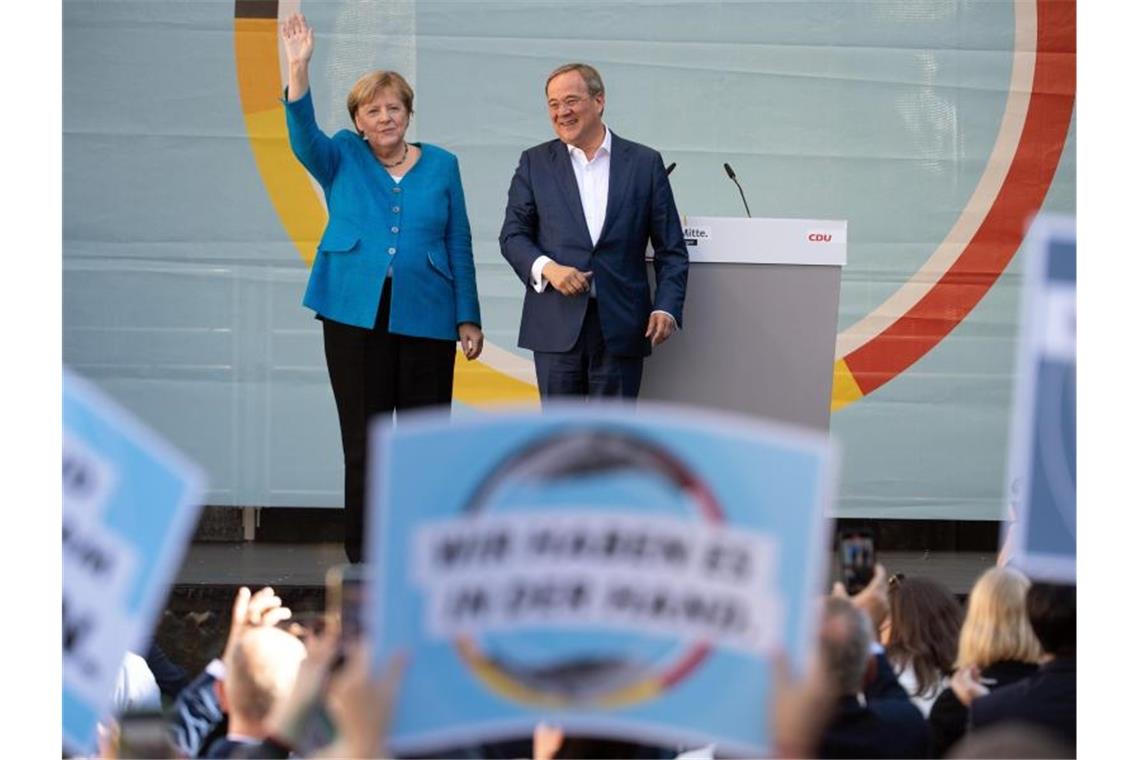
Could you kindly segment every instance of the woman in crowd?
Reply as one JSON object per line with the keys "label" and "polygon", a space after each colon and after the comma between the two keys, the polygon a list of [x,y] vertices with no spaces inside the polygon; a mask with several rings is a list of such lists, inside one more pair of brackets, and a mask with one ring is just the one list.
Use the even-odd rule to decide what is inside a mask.
{"label": "woman in crowd", "polygon": [[[1018,571],[1008,567],[993,567],[981,576],[971,591],[966,615],[959,638],[956,668],[977,669],[980,681],[992,690],[1010,684],[1036,672],[1042,652],[1027,616],[1025,603],[1030,581]],[[929,714],[936,756],[942,757],[966,731],[968,710],[951,689],[946,689],[936,700]]]}
{"label": "woman in crowd", "polygon": [[339,417],[345,468],[346,552],[351,562],[362,561],[367,424],[371,417],[429,405],[450,405],[457,338],[468,361],[479,356],[483,344],[469,224],[456,156],[439,147],[405,140],[413,109],[413,91],[401,74],[379,70],[362,76],[348,93],[347,108],[355,131],[341,130],[331,139],[317,127],[309,86],[309,64],[314,49],[313,32],[302,15],[294,13],[281,26],[289,73],[285,107],[292,152],[323,188],[330,217],[317,249],[304,300],[322,322],[326,361]]}
{"label": "woman in crowd", "polygon": [[951,592],[942,584],[934,580],[918,577],[900,578],[889,585],[888,600],[889,604],[888,625],[884,631],[883,641],[888,659],[896,671],[900,685],[906,690],[914,704],[927,716],[935,700],[948,685],[952,672],[962,618],[962,608]]}

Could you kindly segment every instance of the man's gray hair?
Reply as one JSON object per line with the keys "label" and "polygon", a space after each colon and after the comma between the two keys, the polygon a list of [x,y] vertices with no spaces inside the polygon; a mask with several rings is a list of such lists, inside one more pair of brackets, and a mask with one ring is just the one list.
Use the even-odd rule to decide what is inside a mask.
{"label": "man's gray hair", "polygon": [[585,81],[588,93],[592,97],[604,95],[605,89],[600,73],[593,67],[587,64],[574,62],[562,65],[555,69],[548,77],[546,81],[546,86],[544,91],[548,91],[550,82],[556,77],[572,71],[577,71]]}
{"label": "man's gray hair", "polygon": [[862,692],[872,638],[871,623],[866,614],[846,598],[828,597],[825,603],[820,635],[820,642],[824,664],[833,685],[843,696],[851,696]]}

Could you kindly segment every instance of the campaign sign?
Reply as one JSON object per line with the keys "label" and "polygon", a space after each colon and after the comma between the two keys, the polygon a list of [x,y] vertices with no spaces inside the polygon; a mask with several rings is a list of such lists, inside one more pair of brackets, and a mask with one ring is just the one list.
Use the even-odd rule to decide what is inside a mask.
{"label": "campaign sign", "polygon": [[63,379],[62,642],[63,688],[63,739],[68,752],[89,753],[96,749],[96,723],[108,715],[119,668],[127,649],[139,650],[146,645],[196,522],[205,483],[198,469],[86,381],[65,370]]}
{"label": "campaign sign", "polygon": [[548,404],[542,413],[509,413],[454,420],[439,414],[404,415],[395,427],[380,422],[373,430],[368,557],[374,558],[375,576],[365,607],[379,664],[401,651],[409,657],[393,718],[390,748],[397,753],[437,754],[481,742],[529,737],[537,722],[557,723],[570,735],[608,737],[667,747],[717,746],[717,754],[756,756],[767,750],[766,722],[773,655],[783,650],[794,663],[803,662],[814,640],[815,599],[821,594],[835,458],[825,435],[658,404]]}
{"label": "campaign sign", "polygon": [[1076,230],[1072,217],[1038,216],[1027,237],[1020,343],[1010,441],[1009,490],[1020,495],[1011,526],[1010,561],[1034,579],[1064,583],[1076,583]]}

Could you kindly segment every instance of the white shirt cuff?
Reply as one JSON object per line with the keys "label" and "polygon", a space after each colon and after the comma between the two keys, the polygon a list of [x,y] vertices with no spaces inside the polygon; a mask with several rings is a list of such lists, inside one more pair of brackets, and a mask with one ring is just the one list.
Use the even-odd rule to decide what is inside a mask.
{"label": "white shirt cuff", "polygon": [[533,262],[531,270],[531,284],[535,291],[540,293],[544,291],[549,282],[542,276],[542,271],[546,264],[554,261],[546,255],[541,255]]}
{"label": "white shirt cuff", "polygon": [[225,664],[221,659],[215,658],[205,667],[205,672],[214,678],[219,681],[225,680],[226,672]]}

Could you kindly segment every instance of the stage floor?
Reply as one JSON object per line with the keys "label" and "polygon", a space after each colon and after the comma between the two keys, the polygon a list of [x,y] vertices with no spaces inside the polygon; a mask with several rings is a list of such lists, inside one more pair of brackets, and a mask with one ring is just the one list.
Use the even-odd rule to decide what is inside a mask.
{"label": "stage floor", "polygon": [[[341,545],[336,543],[285,543],[246,542],[242,543],[198,543],[191,546],[176,581],[179,586],[240,586],[322,587],[327,568],[345,561]],[[878,555],[888,572],[929,577],[942,581],[956,594],[965,595],[978,576],[994,563],[996,554],[992,552],[952,552],[884,551]],[[837,578],[837,568],[833,562],[832,578]]]}
{"label": "stage floor", "polygon": [[[229,612],[237,586],[246,585],[256,589],[267,584],[273,587],[300,620],[320,614],[324,607],[324,580],[327,569],[345,560],[341,543],[281,543],[259,542],[195,543],[191,545],[169,596],[156,630],[157,641],[169,656],[192,673],[196,673],[221,652],[229,625]],[[952,552],[880,551],[880,560],[891,573],[932,577],[943,582],[957,595],[964,597],[977,577],[995,562],[995,552]],[[833,565],[832,578],[837,577],[837,568]]]}

